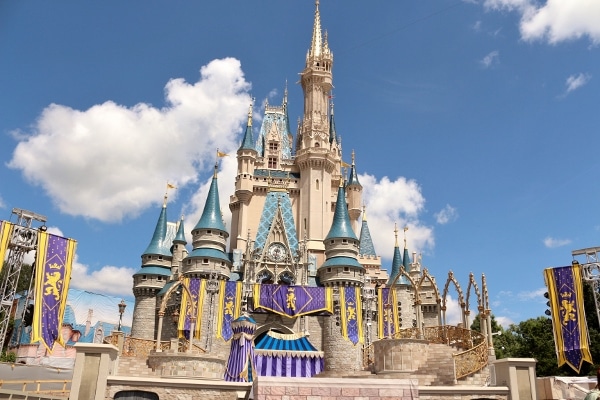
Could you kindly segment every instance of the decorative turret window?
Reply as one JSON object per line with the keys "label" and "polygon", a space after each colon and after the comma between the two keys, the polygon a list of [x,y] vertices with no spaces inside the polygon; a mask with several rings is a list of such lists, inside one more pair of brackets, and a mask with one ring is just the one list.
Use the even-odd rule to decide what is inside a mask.
{"label": "decorative turret window", "polygon": [[269,150],[272,151],[277,151],[279,146],[277,145],[280,145],[276,142],[269,142]]}
{"label": "decorative turret window", "polygon": [[268,168],[272,169],[276,169],[277,167],[277,158],[275,157],[269,157],[268,160]]}

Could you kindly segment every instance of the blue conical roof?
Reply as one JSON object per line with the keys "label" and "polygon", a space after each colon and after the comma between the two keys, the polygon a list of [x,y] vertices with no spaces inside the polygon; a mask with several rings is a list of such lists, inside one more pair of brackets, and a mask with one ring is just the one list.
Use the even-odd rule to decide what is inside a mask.
{"label": "blue conical roof", "polygon": [[358,179],[355,166],[354,163],[351,165],[351,169],[349,178],[348,182],[348,186],[358,186],[362,187],[362,186],[358,180]]}
{"label": "blue conical roof", "polygon": [[246,130],[240,147],[239,150],[252,150],[256,151],[255,147],[255,143],[253,138],[252,129],[252,106],[250,106],[250,109],[248,113],[248,120]]}
{"label": "blue conical roof", "polygon": [[217,176],[216,172],[217,168],[215,164],[215,170],[207,198],[202,215],[195,227],[194,230],[199,229],[215,229],[225,231],[225,227],[223,223],[221,212],[217,181]]}
{"label": "blue conical roof", "polygon": [[144,255],[156,255],[171,256],[171,250],[170,252],[171,243],[167,243],[166,236],[167,238],[167,220],[166,201],[162,208],[160,215],[156,225],[152,239],[150,243],[143,254]]}
{"label": "blue conical roof", "polygon": [[363,210],[363,218],[360,235],[360,249],[359,254],[363,256],[376,256],[376,254],[373,243],[372,238],[368,226],[366,218]]}
{"label": "blue conical roof", "polygon": [[[400,268],[402,265],[402,258],[398,244],[396,243],[394,250],[394,253],[392,261],[392,265],[388,282],[388,284],[392,284],[392,283],[396,277],[400,272]],[[396,282],[400,284],[400,281]]]}
{"label": "blue conical roof", "polygon": [[185,244],[187,244],[185,237],[184,222],[183,217],[180,221],[179,225],[174,241]]}
{"label": "blue conical roof", "polygon": [[404,250],[403,261],[403,265],[406,272],[410,272],[410,261],[408,249],[405,246]]}
{"label": "blue conical roof", "polygon": [[346,203],[345,188],[341,185],[338,189],[336,207],[334,213],[331,229],[325,239],[327,240],[333,238],[348,238],[358,240],[352,228]]}

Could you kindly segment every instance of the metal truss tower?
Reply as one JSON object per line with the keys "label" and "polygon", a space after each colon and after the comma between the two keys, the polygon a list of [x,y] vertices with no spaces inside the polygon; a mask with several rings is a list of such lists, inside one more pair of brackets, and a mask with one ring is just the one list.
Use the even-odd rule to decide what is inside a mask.
{"label": "metal truss tower", "polygon": [[[24,209],[13,208],[12,213],[12,217],[16,217],[9,241],[8,246],[8,256],[4,268],[4,278],[0,288],[0,350],[4,348],[5,340],[10,340],[6,336],[10,320],[13,314],[13,306],[22,265],[25,254],[37,248],[37,243],[38,231],[46,231],[46,217]],[[35,220],[43,224],[36,228],[32,226]]]}
{"label": "metal truss tower", "polygon": [[573,260],[577,262],[582,266],[582,275],[583,279],[591,284],[593,289],[593,293],[598,320],[600,323],[600,247],[594,247],[590,248],[586,248],[572,251]]}

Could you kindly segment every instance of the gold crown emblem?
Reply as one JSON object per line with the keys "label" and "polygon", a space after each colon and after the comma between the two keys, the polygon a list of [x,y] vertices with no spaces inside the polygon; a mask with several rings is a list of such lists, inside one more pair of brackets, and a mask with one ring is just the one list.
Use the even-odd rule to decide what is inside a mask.
{"label": "gold crown emblem", "polygon": [[53,263],[48,265],[49,269],[55,269],[60,270],[62,267],[62,265],[60,265],[57,263]]}

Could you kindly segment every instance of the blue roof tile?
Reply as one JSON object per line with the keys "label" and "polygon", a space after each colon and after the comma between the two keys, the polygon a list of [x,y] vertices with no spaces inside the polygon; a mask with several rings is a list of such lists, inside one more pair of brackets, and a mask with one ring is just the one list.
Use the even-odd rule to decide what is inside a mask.
{"label": "blue roof tile", "polygon": [[222,217],[218,189],[216,171],[216,165],[215,168],[215,173],[213,177],[207,198],[202,215],[195,227],[194,230],[199,229],[213,229],[225,231],[225,228]]}
{"label": "blue roof tile", "polygon": [[331,229],[325,239],[340,238],[349,238],[358,240],[352,228],[346,203],[345,190],[341,185],[338,190],[336,207],[334,213]]}

